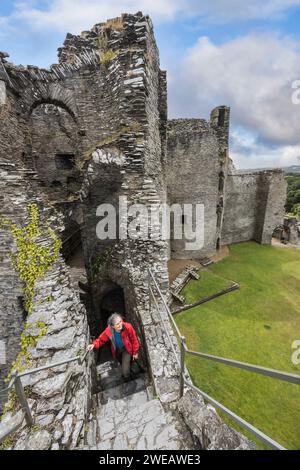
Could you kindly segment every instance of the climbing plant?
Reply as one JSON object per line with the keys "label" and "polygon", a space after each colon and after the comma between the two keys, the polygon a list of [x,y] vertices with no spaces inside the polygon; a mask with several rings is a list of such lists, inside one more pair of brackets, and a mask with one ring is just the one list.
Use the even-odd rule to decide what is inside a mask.
{"label": "climbing plant", "polygon": [[[23,292],[25,310],[30,314],[33,308],[33,299],[36,293],[35,288],[37,280],[43,276],[51,267],[58,257],[61,246],[61,240],[55,234],[50,226],[42,227],[39,218],[39,213],[37,205],[32,203],[28,207],[29,222],[23,227],[19,227],[8,219],[0,215],[0,223],[2,227],[8,228],[12,236],[16,246],[16,253],[11,252],[9,255],[14,269],[15,269],[24,285]],[[41,242],[41,238],[47,238],[47,235],[51,240],[51,247],[44,246]]]}
{"label": "climbing plant", "polygon": [[[44,226],[41,222],[37,205],[33,203],[27,207],[29,221],[25,226],[19,227],[8,219],[0,215],[0,226],[9,230],[15,243],[16,251],[11,251],[9,255],[12,265],[23,284],[23,298],[24,308],[30,316],[32,312],[34,298],[36,294],[36,283],[51,267],[57,259],[61,246],[61,241],[55,234],[49,225]],[[45,323],[41,321],[37,321],[34,325],[28,322],[20,338],[20,351],[16,359],[12,365],[6,381],[10,380],[12,372],[21,372],[26,368],[31,367],[31,355],[28,349],[34,347],[40,338],[42,338],[47,332],[47,327]],[[50,247],[43,245],[40,240],[50,238]],[[45,299],[49,301],[50,297]]]}

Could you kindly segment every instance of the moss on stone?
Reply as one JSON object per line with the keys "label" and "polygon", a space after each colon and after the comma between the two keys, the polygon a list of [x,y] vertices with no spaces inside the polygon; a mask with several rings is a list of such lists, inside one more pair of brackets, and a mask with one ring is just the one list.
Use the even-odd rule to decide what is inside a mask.
{"label": "moss on stone", "polygon": [[108,49],[108,50],[101,54],[100,60],[100,64],[105,65],[105,66],[109,64],[109,62],[119,54],[119,51],[113,51],[112,49]]}

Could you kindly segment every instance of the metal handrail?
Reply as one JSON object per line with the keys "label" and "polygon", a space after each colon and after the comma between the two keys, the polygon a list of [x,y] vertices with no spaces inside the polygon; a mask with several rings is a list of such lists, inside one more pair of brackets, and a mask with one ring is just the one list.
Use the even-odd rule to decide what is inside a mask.
{"label": "metal handrail", "polygon": [[[173,344],[169,334],[165,327],[165,330],[169,340],[174,354],[178,365],[181,370],[181,366],[180,361],[177,354],[175,350],[174,344]],[[153,291],[150,286],[150,291],[152,294],[153,298],[155,302],[157,311],[161,319],[161,320],[163,324],[163,320],[164,321],[161,315],[158,304],[156,301]]]}
{"label": "metal handrail", "polygon": [[267,376],[291,383],[295,384],[300,385],[300,376],[273,369],[263,367],[225,358],[203,353],[193,351],[186,348],[185,352],[190,355],[197,356],[206,359],[210,360],[241,369],[257,373],[262,375]]}
{"label": "metal handrail", "polygon": [[263,442],[270,446],[272,448],[278,450],[285,450],[287,449],[258,429],[239,416],[206,393],[194,385],[190,383],[184,379],[184,383],[191,388],[197,392],[201,394],[204,399],[219,409],[228,416],[244,428],[250,432]]}
{"label": "metal handrail", "polygon": [[280,380],[300,385],[300,376],[243,362],[194,351],[188,349],[185,338],[181,333],[175,322],[173,317],[159,286],[150,268],[148,268],[149,280],[149,292],[152,296],[158,309],[159,307],[150,284],[151,280],[154,282],[155,287],[164,306],[168,316],[172,323],[180,340],[181,346],[180,350],[181,354],[179,359],[173,344],[169,336],[163,321],[162,324],[171,343],[174,354],[177,362],[180,366],[180,397],[183,397],[184,385],[186,385],[194,390],[209,402],[218,408],[243,427],[249,431],[262,441],[274,449],[285,450],[283,446],[249,423],[230,410],[222,404],[201,390],[190,382],[185,379],[185,354],[188,354],[241,369],[267,376]]}
{"label": "metal handrail", "polygon": [[[151,279],[153,280],[154,284],[160,295],[160,297],[164,305],[167,312],[169,318],[170,318],[173,325],[179,337],[182,337],[181,333],[175,321],[167,304],[162,293],[152,272],[151,269],[148,269],[148,272]],[[149,288],[151,288],[150,283],[149,281]]]}
{"label": "metal handrail", "polygon": [[[12,374],[12,378],[9,385],[4,389],[0,391],[0,393],[4,392],[8,392],[14,386],[18,398],[20,402],[26,423],[28,426],[32,426],[34,421],[31,412],[21,379],[26,376],[34,374],[44,370],[49,369],[55,368],[65,364],[77,361],[81,365],[83,364],[89,351],[85,351],[85,353],[82,357],[80,356],[75,356],[66,360],[43,366],[20,373],[16,372]],[[23,420],[7,432],[0,435],[0,443],[5,439],[11,434],[21,427]]]}

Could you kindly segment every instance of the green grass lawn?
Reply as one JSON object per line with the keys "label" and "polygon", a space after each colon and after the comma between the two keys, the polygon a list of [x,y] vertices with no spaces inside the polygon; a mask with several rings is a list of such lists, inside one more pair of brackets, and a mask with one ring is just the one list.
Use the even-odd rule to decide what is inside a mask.
{"label": "green grass lawn", "polygon": [[191,304],[196,302],[202,298],[208,296],[210,296],[222,290],[231,286],[233,282],[215,274],[208,269],[204,269],[199,272],[200,276],[200,280],[191,280],[185,288],[181,292],[185,299],[185,304]]}
{"label": "green grass lawn", "polygon": [[[292,350],[291,346],[293,341],[300,338],[300,250],[278,248],[260,245],[253,242],[247,242],[230,246],[230,256],[210,267],[209,271],[214,275],[214,291],[222,289],[229,279],[238,282],[241,287],[239,291],[235,291],[189,310],[176,315],[175,319],[182,333],[186,336],[188,347],[194,350],[222,356],[284,371],[300,374],[300,365],[293,365],[291,361]],[[187,363],[194,382],[207,393],[289,449],[300,449],[300,387],[273,379],[201,359],[188,357]],[[201,281],[192,281],[185,289],[185,294],[189,300],[203,297]],[[197,295],[195,283],[200,287]],[[216,277],[220,279],[219,285]]]}

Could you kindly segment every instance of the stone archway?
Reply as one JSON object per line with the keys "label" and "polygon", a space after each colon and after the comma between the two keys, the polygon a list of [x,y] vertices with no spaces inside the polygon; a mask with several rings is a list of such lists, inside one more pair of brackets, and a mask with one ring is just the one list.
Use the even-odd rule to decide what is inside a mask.
{"label": "stone archway", "polygon": [[23,91],[24,101],[27,105],[27,111],[28,115],[31,115],[34,109],[38,106],[42,104],[52,104],[64,108],[72,117],[77,122],[78,111],[75,99],[74,94],[71,90],[66,88],[57,82],[40,82],[38,81],[32,84]]}
{"label": "stone archway", "polygon": [[[93,316],[90,326],[91,334],[94,337],[98,337],[101,332],[106,328],[108,319],[112,313],[117,313],[121,314],[125,321],[129,319],[127,317],[125,295],[122,287],[109,279],[103,279],[92,286],[92,290]],[[97,362],[102,363],[111,359],[110,343],[100,348],[97,357]]]}

